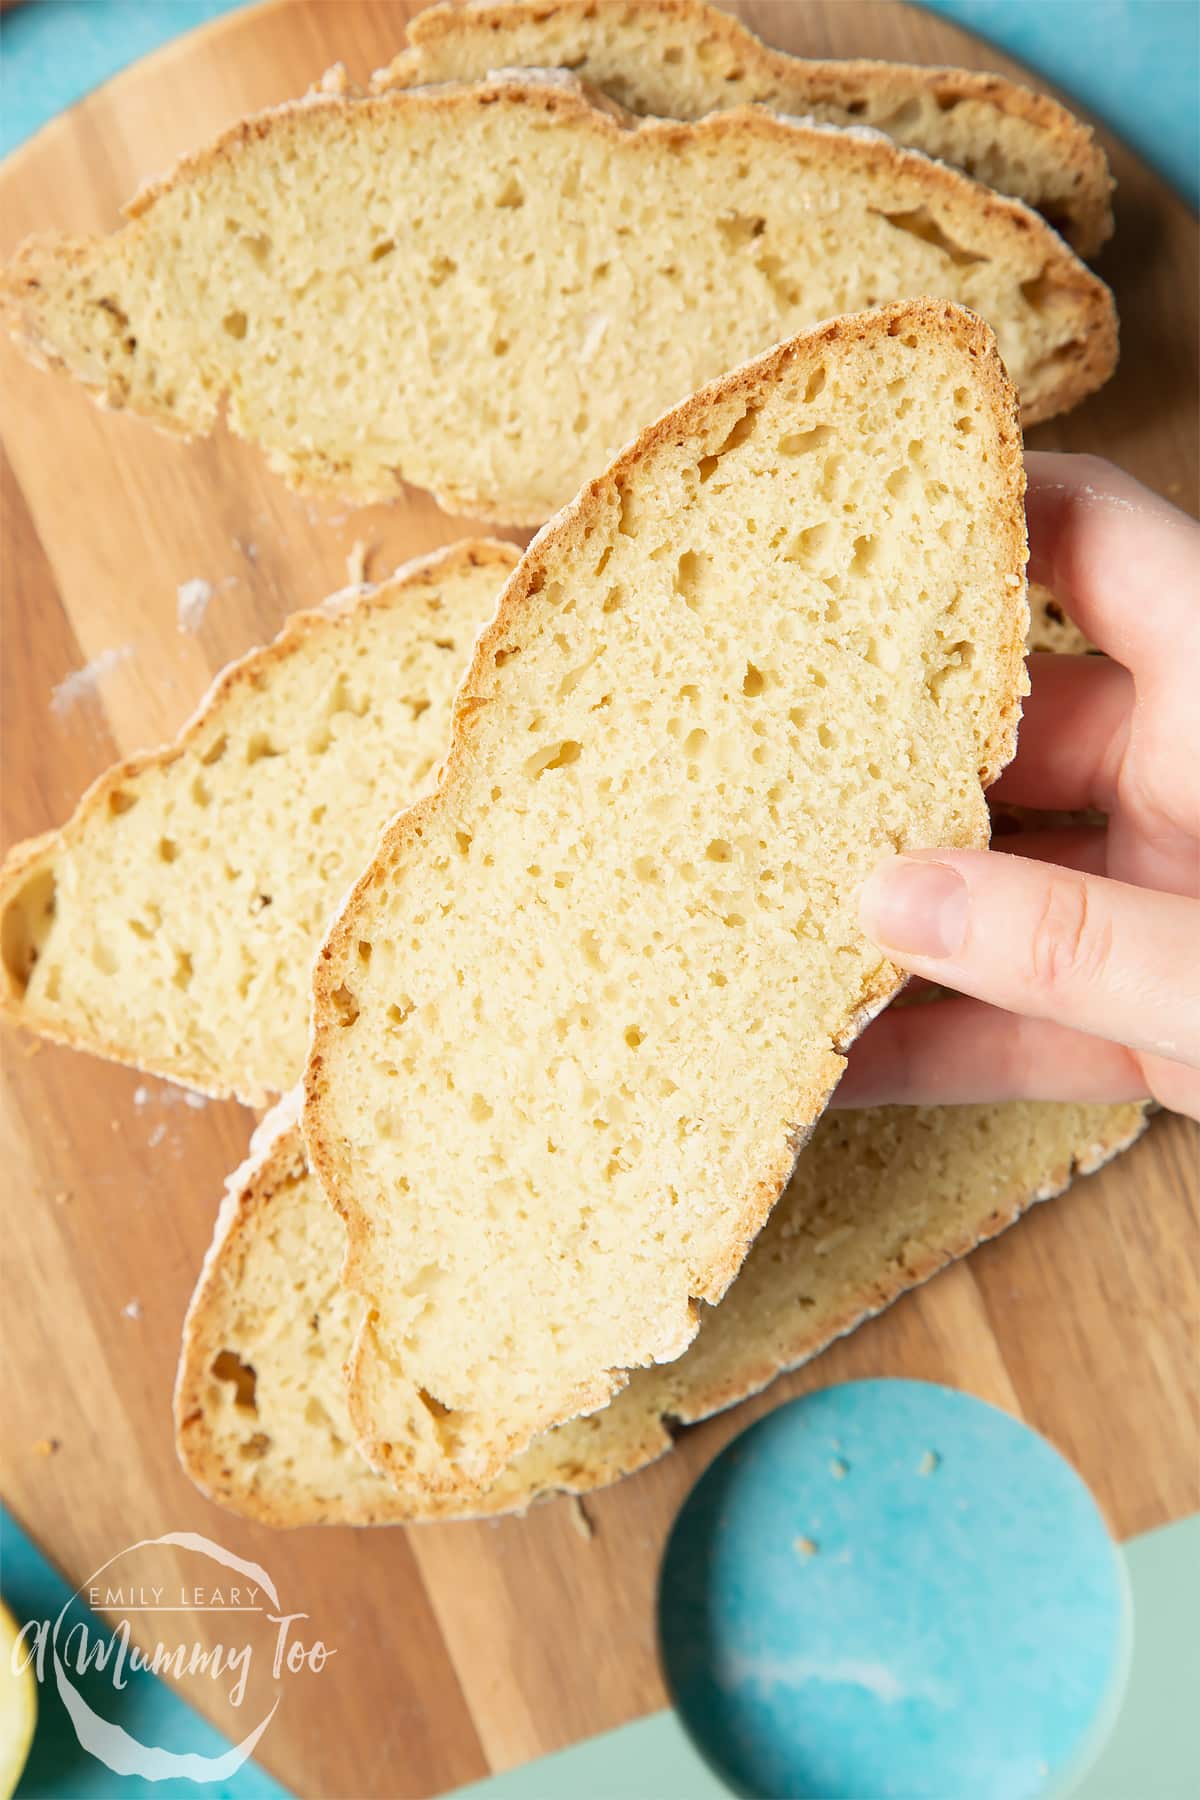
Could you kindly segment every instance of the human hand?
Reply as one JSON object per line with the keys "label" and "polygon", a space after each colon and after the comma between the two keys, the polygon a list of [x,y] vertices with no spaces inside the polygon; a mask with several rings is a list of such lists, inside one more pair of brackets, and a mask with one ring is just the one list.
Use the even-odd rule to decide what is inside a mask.
{"label": "human hand", "polygon": [[1003,840],[1011,852],[932,850],[891,858],[870,876],[859,902],[862,928],[899,966],[959,993],[933,1005],[888,1009],[855,1045],[834,1104],[951,1103],[1023,1099],[1112,1102],[1151,1097],[1170,1109],[1200,1118],[1200,526],[1112,466],[1092,457],[1031,453],[1027,459],[1031,577],[1044,583],[1108,658],[1033,656],[1017,756],[989,796],[1030,809],[1104,812],[1108,825],[1036,831]]}

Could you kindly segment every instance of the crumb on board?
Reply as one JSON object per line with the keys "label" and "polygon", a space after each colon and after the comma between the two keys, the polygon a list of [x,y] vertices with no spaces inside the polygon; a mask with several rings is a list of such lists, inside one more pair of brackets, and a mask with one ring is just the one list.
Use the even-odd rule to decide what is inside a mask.
{"label": "crumb on board", "polygon": [[585,1508],[581,1496],[575,1495],[570,1498],[569,1513],[573,1529],[588,1542],[595,1537],[595,1525]]}
{"label": "crumb on board", "polygon": [[829,1466],[831,1475],[838,1480],[842,1480],[848,1475],[850,1466],[844,1458],[837,1456],[831,1460]]}
{"label": "crumb on board", "polygon": [[177,585],[177,627],[182,632],[196,633],[202,627],[208,606],[214,595],[213,585],[205,579],[196,576]]}
{"label": "crumb on board", "polygon": [[346,559],[347,581],[350,586],[362,586],[366,581],[369,566],[375,547],[360,539],[354,542]]}
{"label": "crumb on board", "polygon": [[153,1089],[144,1084],[139,1084],[132,1095],[134,1107],[141,1110],[156,1102],[166,1107],[181,1105],[198,1110],[205,1108],[209,1102],[208,1096],[195,1090],[171,1084],[164,1084],[161,1088]]}
{"label": "crumb on board", "polygon": [[60,718],[67,716],[78,705],[98,698],[101,680],[115,669],[133,657],[135,649],[131,644],[103,650],[84,666],[71,672],[51,688],[50,713]]}
{"label": "crumb on board", "polygon": [[122,1316],[132,1320],[139,1320],[143,1314],[142,1302],[134,1297],[121,1308]]}
{"label": "crumb on board", "polygon": [[32,1448],[34,1454],[41,1457],[49,1457],[57,1453],[61,1446],[60,1440],[53,1437],[45,1437],[35,1441]]}
{"label": "crumb on board", "polygon": [[60,1206],[67,1205],[70,1201],[72,1196],[69,1190],[63,1189],[56,1192],[53,1197],[54,1204]]}
{"label": "crumb on board", "polygon": [[796,1554],[806,1561],[811,1559],[819,1553],[819,1546],[816,1541],[807,1536],[798,1536],[793,1541],[792,1547]]}
{"label": "crumb on board", "polygon": [[941,1463],[941,1457],[935,1450],[926,1450],[918,1466],[918,1473],[923,1476],[929,1476],[936,1472]]}
{"label": "crumb on board", "polygon": [[20,1052],[26,1059],[30,1059],[40,1053],[44,1047],[44,1040],[33,1036],[20,1038]]}

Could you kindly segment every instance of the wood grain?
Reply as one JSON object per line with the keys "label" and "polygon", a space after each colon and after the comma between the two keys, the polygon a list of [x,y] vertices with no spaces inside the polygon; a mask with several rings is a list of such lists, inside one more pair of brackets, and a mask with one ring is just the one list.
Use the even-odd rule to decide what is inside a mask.
{"label": "wood grain", "polygon": [[[267,1565],[289,1609],[303,1610],[337,1653],[321,1675],[298,1677],[263,1743],[265,1763],[297,1792],[334,1797],[431,1794],[615,1725],[663,1703],[654,1647],[654,1579],[663,1536],[685,1489],[720,1445],[754,1416],[812,1385],[886,1372],[947,1381],[990,1398],[1041,1428],[1082,1470],[1121,1536],[1140,1531],[1199,1506],[1197,1135],[1180,1120],[1160,1119],[1138,1149],[734,1414],[689,1432],[661,1465],[586,1504],[596,1535],[588,1542],[565,1504],[492,1525],[274,1535],[226,1517],[191,1490],[173,1460],[169,1401],[179,1326],[225,1174],[243,1152],[251,1120],[234,1105],[193,1108],[160,1084],[64,1051],[8,1039],[0,1117],[6,1185],[5,1496],[73,1581],[136,1538],[192,1527]],[[223,662],[276,629],[285,614],[342,584],[353,544],[370,545],[376,570],[468,532],[421,495],[351,513],[298,501],[228,436],[188,447],[94,409],[77,389],[32,370],[6,346],[2,364],[4,842],[56,823],[112,756],[171,734]],[[377,0],[273,0],[170,45],[57,119],[0,170],[4,252],[30,229],[108,229],[138,183],[243,111],[298,93],[337,56],[359,77],[389,57],[410,7]],[[1197,228],[1183,205],[1118,145],[1109,145],[1119,178],[1118,234],[1100,266],[1119,294],[1125,348],[1119,376],[1076,415],[1035,433],[1035,443],[1104,452],[1187,506],[1196,497]],[[1004,58],[929,15],[888,4],[793,3],[740,9],[771,40],[807,54],[867,54],[1007,69]],[[83,662],[127,646],[91,701],[52,713],[50,690]],[[199,633],[179,632],[176,587],[198,576],[216,590]],[[201,1684],[192,1696],[225,1729],[246,1724]]]}

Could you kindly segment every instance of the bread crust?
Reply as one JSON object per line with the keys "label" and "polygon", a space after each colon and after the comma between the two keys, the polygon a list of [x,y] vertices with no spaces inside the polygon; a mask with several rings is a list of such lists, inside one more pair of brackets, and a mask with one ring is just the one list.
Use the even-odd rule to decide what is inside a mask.
{"label": "bread crust", "polygon": [[[375,858],[348,894],[315,960],[310,1055],[304,1078],[304,1133],[313,1170],[348,1225],[344,1285],[357,1287],[371,1230],[338,1164],[335,1131],[325,1112],[326,1066],[340,1028],[336,999],[355,941],[369,932],[359,926],[376,890],[389,882],[437,813],[450,807],[469,770],[480,689],[547,579],[558,551],[616,503],[622,484],[661,448],[702,426],[720,404],[734,399],[748,409],[792,363],[815,359],[831,347],[861,349],[878,337],[914,332],[951,342],[974,360],[996,424],[1000,459],[997,487],[1007,492],[1001,568],[1023,570],[1027,557],[1022,501],[1025,482],[1015,396],[986,323],[953,303],[921,300],[839,318],[789,341],[703,388],[647,429],[538,533],[500,595],[494,620],[480,636],[456,702],[451,740],[435,791],[395,818],[379,839]],[[835,1031],[823,1078],[796,1093],[786,1115],[799,1123],[791,1149],[768,1162],[744,1198],[723,1252],[693,1284],[694,1298],[719,1301],[791,1175],[797,1154],[843,1073],[845,1050],[906,980],[893,965],[883,964],[877,978],[851,1001],[841,1028]],[[1014,594],[1008,638],[998,653],[992,691],[999,704],[978,773],[983,787],[995,779],[1014,752],[1024,684],[1024,647],[1029,613],[1022,588]],[[369,1314],[359,1332],[351,1360],[348,1388],[351,1416],[365,1459],[399,1483],[413,1480],[373,1423],[363,1380],[375,1333]],[[627,1379],[626,1371],[606,1370],[554,1417],[544,1419],[538,1429],[607,1404]],[[436,1476],[421,1472],[414,1484],[422,1491],[454,1494],[463,1472],[447,1458]],[[472,1489],[496,1475],[521,1444],[498,1434],[488,1469],[472,1473]]]}
{"label": "bread crust", "polygon": [[[85,791],[65,825],[14,845],[0,864],[0,923],[33,874],[52,867],[66,836],[81,831],[108,806],[109,796],[149,770],[167,768],[203,737],[244,690],[258,688],[269,668],[301,652],[312,635],[328,633],[332,620],[352,609],[376,610],[405,604],[411,582],[443,578],[460,566],[496,566],[497,580],[519,560],[515,547],[497,540],[468,539],[408,561],[383,582],[348,590],[345,602],[335,595],[317,607],[291,614],[271,643],[254,648],[219,672],[200,704],[170,743],[122,760],[98,776]],[[23,990],[5,961],[0,958],[0,1016],[55,1042],[137,1068],[215,1098],[234,1098],[259,1109],[277,1097],[231,1071],[228,1082],[217,1083],[182,1057],[136,1061],[125,1048],[96,1033],[37,1016],[25,1007]]]}
{"label": "bread crust", "polygon": [[[994,74],[941,66],[924,66],[869,59],[807,59],[768,46],[738,18],[702,0],[639,0],[637,12],[652,21],[650,31],[677,24],[720,44],[748,75],[769,87],[795,91],[803,103],[834,103],[852,112],[871,96],[889,95],[898,107],[913,95],[929,94],[943,111],[964,100],[983,103],[1005,116],[1019,119],[1051,148],[1054,164],[1066,174],[1070,193],[1054,222],[1080,257],[1093,258],[1112,234],[1112,178],[1106,157],[1092,128],[1057,101],[1025,85]],[[436,4],[420,12],[408,23],[405,48],[371,79],[371,92],[411,87],[429,79],[426,56],[487,35],[527,25],[586,26],[590,16],[604,7],[595,0],[510,0],[506,3],[465,7]],[[1043,210],[1035,196],[1025,196],[1027,203]]]}
{"label": "bread crust", "polygon": [[186,1315],[175,1393],[176,1446],[185,1473],[208,1497],[241,1516],[279,1529],[321,1525],[382,1525],[487,1517],[517,1511],[559,1494],[588,1494],[645,1467],[672,1448],[677,1430],[732,1407],[808,1361],[951,1263],[1014,1224],[1033,1203],[1060,1195],[1078,1175],[1089,1175],[1131,1146],[1147,1127],[1147,1108],[1113,1106],[1106,1110],[1104,1133],[1081,1141],[1034,1191],[1015,1177],[966,1231],[943,1237],[918,1263],[892,1263],[837,1313],[810,1315],[797,1308],[795,1331],[781,1354],[766,1354],[747,1341],[740,1361],[719,1380],[680,1393],[669,1411],[632,1409],[619,1447],[560,1471],[552,1484],[524,1480],[519,1461],[500,1482],[470,1498],[443,1499],[401,1492],[382,1479],[366,1492],[321,1499],[298,1494],[289,1504],[264,1496],[242,1470],[225,1464],[208,1430],[204,1393],[213,1359],[224,1343],[229,1316],[237,1307],[243,1244],[258,1227],[279,1188],[307,1166],[294,1112],[280,1115],[252,1149],[251,1157],[229,1180],[213,1240]]}
{"label": "bread crust", "polygon": [[[509,74],[482,84],[454,84],[356,98],[321,92],[242,120],[202,148],[183,157],[167,175],[146,185],[124,208],[133,230],[163,196],[237,154],[247,143],[293,127],[321,110],[369,117],[373,110],[417,107],[454,117],[496,105],[529,108],[642,154],[657,145],[682,150],[692,144],[722,143],[744,150],[768,141],[809,154],[818,149],[829,162],[831,181],[863,174],[902,183],[905,198],[934,208],[951,233],[988,245],[995,260],[1035,241],[1044,264],[1038,282],[1077,316],[1078,328],[1054,355],[1052,371],[1041,394],[1022,402],[1022,423],[1027,427],[1071,408],[1109,379],[1118,358],[1117,316],[1112,294],[1037,213],[1015,200],[995,194],[959,171],[876,133],[808,123],[755,107],[734,108],[692,123],[637,118],[571,78],[553,82]],[[0,274],[0,319],[31,360],[43,367],[66,370],[69,366],[38,324],[38,291],[57,280],[60,268],[82,273],[106,241],[35,238],[26,239]],[[68,369],[104,408],[127,408],[175,435],[207,434],[216,422],[219,396],[211,393],[192,422],[141,391],[131,398],[115,375]],[[542,523],[546,507],[443,483],[433,490],[443,508],[492,522],[525,527]],[[288,458],[285,473],[290,485],[302,492],[344,496],[347,490],[318,458]],[[385,486],[354,492],[358,501],[390,499],[403,483],[401,471]]]}

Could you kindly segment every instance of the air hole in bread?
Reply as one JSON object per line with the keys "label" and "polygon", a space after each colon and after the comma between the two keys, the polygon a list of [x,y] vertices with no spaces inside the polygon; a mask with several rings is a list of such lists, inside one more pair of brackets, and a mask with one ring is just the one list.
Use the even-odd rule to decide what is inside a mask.
{"label": "air hole in bread", "polygon": [[833,428],[827,425],[819,425],[802,432],[788,434],[779,440],[776,448],[780,454],[788,456],[800,455],[822,447],[834,437]]}
{"label": "air hole in bread", "polygon": [[728,250],[735,251],[761,236],[765,230],[766,220],[760,215],[746,215],[733,211],[718,217],[716,223],[724,245]]}
{"label": "air hole in bread", "polygon": [[1019,284],[1021,295],[1034,310],[1040,314],[1046,310],[1048,303],[1059,290],[1059,285],[1046,270],[1042,270],[1038,275]]}
{"label": "air hole in bread", "polygon": [[878,128],[892,135],[910,128],[920,121],[922,109],[919,99],[914,98],[908,100],[885,116],[878,118]]}
{"label": "air hole in bread", "polygon": [[434,1395],[425,1388],[418,1388],[417,1395],[419,1402],[429,1415],[437,1424],[451,1417],[451,1409],[445,1405]]}
{"label": "air hole in bread", "polygon": [[568,739],[544,747],[525,761],[525,774],[534,780],[549,770],[557,770],[575,763],[581,755],[582,747],[578,741]]}
{"label": "air hole in bread", "polygon": [[211,1366],[211,1372],[218,1380],[234,1384],[234,1405],[246,1411],[256,1412],[256,1372],[253,1367],[243,1362],[232,1349],[223,1349],[215,1357]]}
{"label": "air hole in bread", "polygon": [[202,765],[206,767],[212,766],[219,762],[226,752],[228,745],[227,735],[222,734],[200,755],[199,759]]}
{"label": "air hole in bread", "polygon": [[278,757],[283,752],[272,741],[266,733],[256,732],[249,738],[246,751],[246,763],[253,764],[260,760]]}
{"label": "air hole in bread", "polygon": [[0,928],[0,954],[6,974],[19,995],[24,996],[32,972],[40,957],[53,925],[56,909],[56,877],[53,869],[47,868],[36,872],[19,891],[5,909]]}
{"label": "air hole in bread", "polygon": [[233,309],[222,318],[222,328],[230,337],[236,340],[242,340],[247,336],[248,322],[247,314],[242,309]]}
{"label": "air hole in bread", "polygon": [[346,985],[342,984],[330,994],[330,998],[340,1026],[345,1027],[353,1026],[359,1017],[359,1007],[355,996]]}
{"label": "air hole in bread", "polygon": [[909,211],[893,213],[880,212],[876,216],[880,217],[892,228],[926,242],[946,255],[956,266],[965,266],[990,260],[987,256],[970,250],[952,239],[926,207],[920,207]]}
{"label": "air hole in bread", "polygon": [[120,816],[131,810],[137,803],[137,796],[122,789],[114,789],[108,796],[108,810],[111,816]]}
{"label": "air hole in bread", "polygon": [[820,561],[829,547],[833,536],[833,528],[828,521],[823,521],[796,532],[783,556],[782,560],[812,567]]}
{"label": "air hole in bread", "polygon": [[394,252],[396,246],[394,239],[385,239],[373,246],[370,252],[370,262],[378,263]]}
{"label": "air hole in bread", "polygon": [[701,583],[705,560],[698,552],[686,551],[679,558],[675,580],[675,590],[691,608],[695,606]]}

